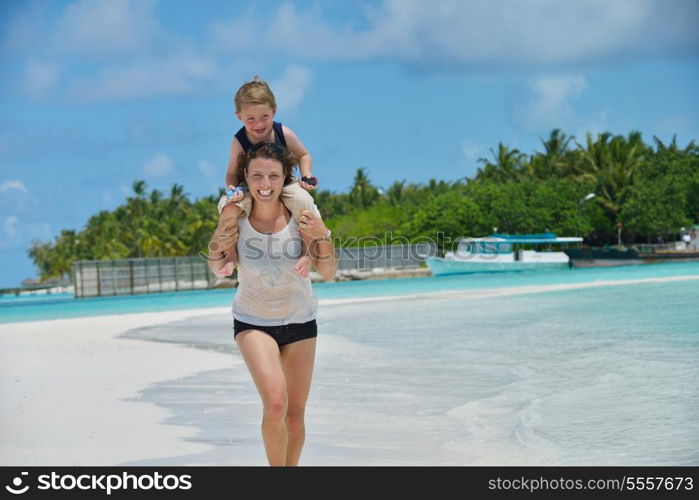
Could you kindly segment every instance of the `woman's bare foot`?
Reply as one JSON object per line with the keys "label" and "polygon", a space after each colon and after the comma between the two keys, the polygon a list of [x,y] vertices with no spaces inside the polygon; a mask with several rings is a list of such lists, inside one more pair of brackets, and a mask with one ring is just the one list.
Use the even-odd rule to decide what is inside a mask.
{"label": "woman's bare foot", "polygon": [[238,231],[237,218],[229,217],[220,222],[208,246],[209,252],[207,260],[210,268],[213,273],[219,277],[226,276],[230,276],[233,272],[237,264],[237,247]]}

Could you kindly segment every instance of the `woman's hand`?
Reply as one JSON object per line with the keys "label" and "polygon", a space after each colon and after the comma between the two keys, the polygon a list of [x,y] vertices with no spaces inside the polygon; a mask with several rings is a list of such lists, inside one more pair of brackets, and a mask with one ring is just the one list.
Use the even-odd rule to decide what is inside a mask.
{"label": "woman's hand", "polygon": [[317,214],[310,210],[307,209],[302,211],[298,223],[300,232],[304,235],[313,239],[318,239],[323,238],[328,234],[328,229],[322,220]]}
{"label": "woman's hand", "polygon": [[320,217],[315,211],[307,210],[303,210],[300,215],[298,224],[305,243],[308,247],[314,265],[316,269],[326,281],[334,281],[337,267],[337,259],[332,241],[329,237],[329,231]]}

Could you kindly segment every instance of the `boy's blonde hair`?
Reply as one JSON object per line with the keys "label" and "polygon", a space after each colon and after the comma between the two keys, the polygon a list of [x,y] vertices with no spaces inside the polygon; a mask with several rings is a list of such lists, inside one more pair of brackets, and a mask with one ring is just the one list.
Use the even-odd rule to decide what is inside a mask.
{"label": "boy's blonde hair", "polygon": [[235,95],[234,101],[235,101],[236,112],[241,112],[242,106],[246,104],[264,104],[269,105],[276,113],[276,103],[274,95],[266,81],[260,79],[256,74],[251,81],[244,84],[239,88]]}

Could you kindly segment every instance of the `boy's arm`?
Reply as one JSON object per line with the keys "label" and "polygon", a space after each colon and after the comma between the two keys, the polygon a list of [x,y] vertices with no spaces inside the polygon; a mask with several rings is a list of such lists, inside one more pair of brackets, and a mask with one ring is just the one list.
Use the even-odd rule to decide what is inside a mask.
{"label": "boy's arm", "polygon": [[282,125],[285,138],[289,149],[299,160],[299,167],[302,178],[312,176],[312,158],[308,151],[298,138],[294,132],[286,126]]}
{"label": "boy's arm", "polygon": [[232,185],[238,187],[238,175],[237,177],[238,168],[237,161],[239,156],[243,151],[239,141],[234,137],[231,144],[230,152],[227,171],[225,178],[225,185],[228,186]]}
{"label": "boy's arm", "polygon": [[[236,137],[234,137],[231,144],[227,172],[225,177],[226,187],[232,186],[237,187],[238,185],[238,168],[237,161],[238,157],[242,151],[242,147]],[[240,214],[240,208],[233,204],[227,203],[221,207],[222,200],[219,203],[219,222],[220,222],[227,218],[232,218],[237,219]],[[237,201],[234,197],[233,199]]]}

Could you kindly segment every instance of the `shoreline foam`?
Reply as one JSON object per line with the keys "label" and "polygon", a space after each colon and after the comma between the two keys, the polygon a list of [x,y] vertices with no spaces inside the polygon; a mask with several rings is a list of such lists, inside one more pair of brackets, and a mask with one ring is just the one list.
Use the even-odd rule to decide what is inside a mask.
{"label": "shoreline foam", "polygon": [[[436,297],[460,297],[476,299],[510,295],[553,292],[609,286],[626,286],[640,284],[699,280],[699,274],[688,275],[616,280],[597,280],[585,282],[565,283],[482,288],[462,290],[437,290],[407,294],[375,296],[370,295],[348,298],[326,299],[319,299],[319,305],[337,305],[367,302]],[[190,309],[140,312],[128,312],[111,315],[114,319],[121,319],[133,315],[141,315],[175,313],[184,313],[190,316],[210,313],[223,314],[230,314],[231,307],[228,305],[215,307],[194,307]],[[25,320],[10,322],[0,322],[0,326],[5,328],[28,323],[36,324],[42,322],[53,323],[57,321],[69,321],[93,318],[106,318],[106,315],[93,314],[95,315],[55,319]]]}
{"label": "shoreline foam", "polygon": [[470,290],[458,290],[436,291],[413,294],[383,296],[373,297],[363,297],[340,299],[327,299],[319,300],[319,305],[334,305],[346,303],[354,303],[370,301],[379,301],[422,298],[437,297],[441,298],[445,297],[484,298],[499,296],[552,292],[611,286],[625,286],[639,284],[657,283],[699,280],[699,275],[688,275],[684,276],[678,276],[655,278],[646,278],[622,280],[600,280],[588,282],[541,285],[526,285],[517,287],[485,288]]}

